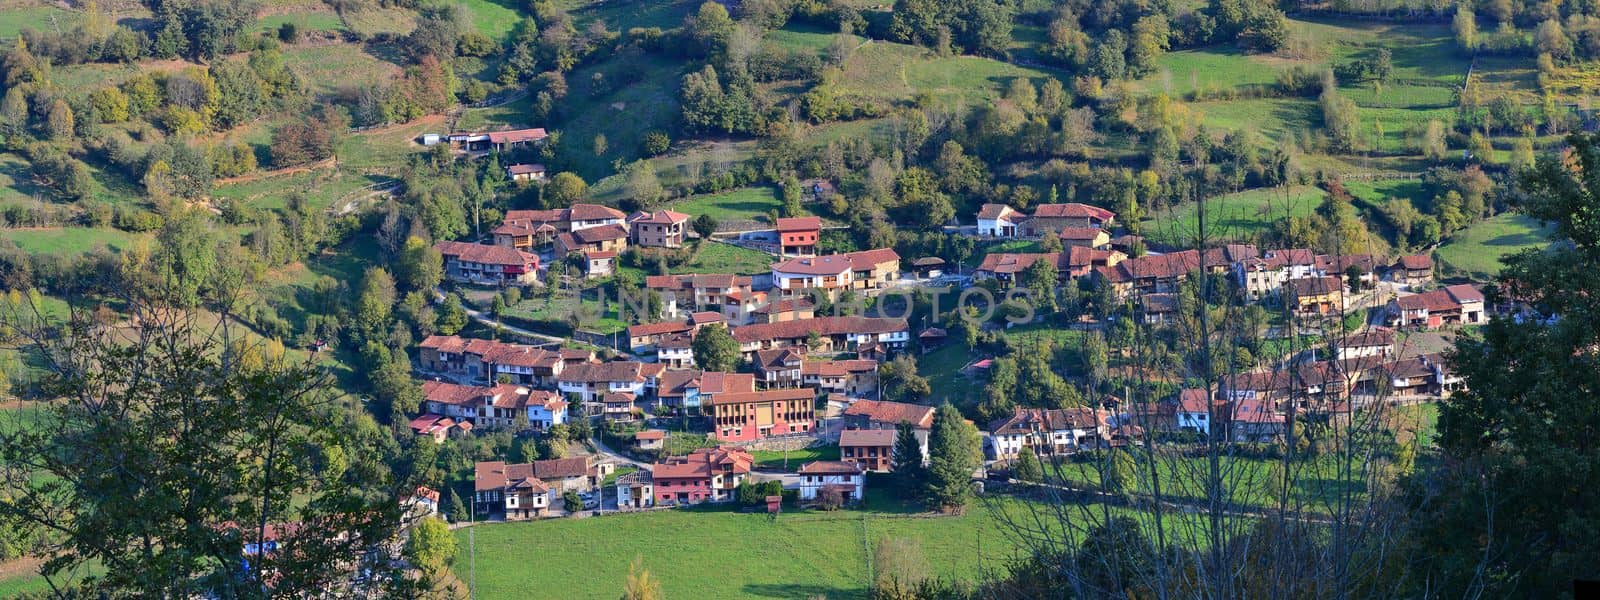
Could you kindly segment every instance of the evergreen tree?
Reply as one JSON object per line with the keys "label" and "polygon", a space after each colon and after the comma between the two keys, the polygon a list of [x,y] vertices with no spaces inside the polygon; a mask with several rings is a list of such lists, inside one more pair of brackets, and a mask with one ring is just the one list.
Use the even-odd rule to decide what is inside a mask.
{"label": "evergreen tree", "polygon": [[916,429],[909,421],[898,424],[891,469],[895,478],[905,491],[917,490],[926,476],[926,467],[919,440],[916,436]]}
{"label": "evergreen tree", "polygon": [[973,492],[971,481],[974,472],[981,462],[980,436],[975,426],[964,419],[956,408],[948,402],[937,408],[929,440],[929,451],[930,461],[926,488],[928,501],[942,510],[958,512],[964,509]]}
{"label": "evergreen tree", "polygon": [[1043,480],[1043,470],[1040,462],[1031,449],[1025,447],[1020,451],[1019,456],[1013,467],[1013,475],[1016,479],[1029,482],[1038,482]]}

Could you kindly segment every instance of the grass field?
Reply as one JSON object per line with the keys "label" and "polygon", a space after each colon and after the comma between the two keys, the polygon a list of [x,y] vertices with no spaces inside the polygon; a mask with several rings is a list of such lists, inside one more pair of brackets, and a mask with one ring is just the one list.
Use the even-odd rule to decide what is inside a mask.
{"label": "grass field", "polygon": [[84,253],[99,247],[105,247],[115,250],[126,248],[136,240],[147,236],[110,229],[75,227],[54,227],[33,229],[0,229],[0,239],[14,243],[21,249],[30,253],[45,254],[75,255]]}
{"label": "grass field", "polygon": [[[812,461],[837,461],[840,457],[839,447],[835,445],[827,445],[787,451],[753,451],[752,454],[756,461],[758,468],[794,471],[805,464]],[[787,454],[787,468],[785,468],[785,458]]]}
{"label": "grass field", "polygon": [[313,92],[324,95],[331,95],[342,89],[386,82],[398,76],[401,71],[399,66],[368,54],[360,46],[345,44],[338,45],[289,47],[284,50],[284,62],[302,78]]}
{"label": "grass field", "polygon": [[[620,594],[629,564],[637,557],[660,583],[667,598],[790,598],[798,600],[824,596],[830,600],[867,598],[869,553],[883,535],[911,540],[921,549],[935,575],[972,580],[980,574],[980,563],[995,568],[1017,549],[992,510],[980,503],[969,508],[966,515],[930,518],[909,515],[892,503],[875,502],[874,509],[825,512],[787,510],[772,521],[766,514],[741,514],[724,507],[701,510],[670,510],[581,519],[491,525],[474,528],[478,597],[487,599],[527,597],[531,591],[550,591],[566,599],[610,599]],[[463,553],[453,567],[457,575],[467,572],[468,529],[456,531]],[[530,555],[563,559],[542,561],[540,568],[527,568]]]}
{"label": "grass field", "polygon": [[257,31],[277,31],[284,23],[293,23],[300,32],[319,31],[326,31],[331,32],[342,31],[346,28],[338,15],[330,11],[322,10],[300,11],[269,15],[259,18],[257,22]]}
{"label": "grass field", "polygon": [[764,222],[768,212],[781,208],[782,203],[773,188],[768,186],[759,186],[734,190],[715,194],[696,196],[674,203],[668,208],[695,217],[705,214],[709,214],[725,227],[738,222]]}
{"label": "grass field", "polygon": [[[1271,189],[1252,190],[1213,198],[1207,201],[1207,231],[1212,239],[1246,241],[1271,230],[1273,224],[1290,216],[1309,216],[1326,196],[1325,190],[1311,186],[1296,186],[1282,191]],[[1199,207],[1197,203],[1186,203],[1168,211],[1157,214],[1143,224],[1144,234],[1155,242],[1172,245],[1183,245],[1197,234],[1199,223]]]}
{"label": "grass field", "polygon": [[616,304],[606,304],[601,314],[601,305],[598,301],[586,299],[581,301],[581,309],[573,311],[570,299],[566,301],[547,302],[543,297],[525,300],[507,309],[506,314],[510,316],[542,321],[567,322],[574,312],[579,316],[580,329],[608,335],[624,330],[630,324],[619,319]]}
{"label": "grass field", "polygon": [[31,7],[9,8],[5,9],[4,18],[0,18],[0,39],[6,42],[9,49],[10,41],[19,36],[22,29],[26,28],[38,31],[48,31],[60,27],[62,31],[67,31],[78,22],[79,17],[77,13],[54,6],[29,6]]}
{"label": "grass field", "polygon": [[523,13],[518,10],[520,5],[502,0],[462,0],[459,5],[465,8],[475,29],[480,33],[498,41],[503,40],[522,19]]}
{"label": "grass field", "polygon": [[1472,225],[1458,232],[1446,243],[1438,248],[1436,256],[1445,268],[1446,274],[1459,274],[1482,280],[1492,279],[1501,269],[1500,256],[1531,248],[1543,248],[1549,246],[1549,230],[1534,219],[1517,214],[1508,213],[1497,216]]}
{"label": "grass field", "polygon": [[671,269],[672,274],[693,273],[725,273],[749,275],[767,273],[775,260],[771,255],[758,251],[719,242],[700,242],[701,246],[696,252],[693,260]]}

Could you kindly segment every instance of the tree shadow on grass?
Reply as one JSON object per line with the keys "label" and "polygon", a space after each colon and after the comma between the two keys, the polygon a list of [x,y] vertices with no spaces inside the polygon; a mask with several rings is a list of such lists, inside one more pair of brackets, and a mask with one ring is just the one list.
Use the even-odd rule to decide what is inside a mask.
{"label": "tree shadow on grass", "polygon": [[743,592],[750,597],[807,599],[817,597],[823,597],[833,600],[848,598],[867,598],[867,590],[863,588],[841,588],[828,586],[785,583],[764,583],[762,584],[748,584],[743,587]]}

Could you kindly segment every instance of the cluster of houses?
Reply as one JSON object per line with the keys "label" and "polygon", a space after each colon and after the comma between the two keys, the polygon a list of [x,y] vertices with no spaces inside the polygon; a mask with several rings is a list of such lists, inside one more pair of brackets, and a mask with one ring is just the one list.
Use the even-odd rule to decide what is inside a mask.
{"label": "cluster of houses", "polygon": [[[626,474],[614,483],[619,509],[729,501],[756,465],[746,445],[776,437],[816,435],[818,399],[825,398],[839,411],[839,460],[808,463],[799,470],[801,500],[860,500],[867,473],[891,471],[899,425],[909,424],[925,454],[934,408],[878,400],[878,365],[908,347],[912,333],[906,319],[816,315],[816,302],[848,294],[877,295],[898,284],[902,258],[890,248],[819,256],[820,220],[808,217],[777,220],[777,259],[767,277],[717,273],[649,276],[644,286],[660,297],[661,321],[627,327],[628,360],[601,361],[594,353],[435,335],[422,342],[418,368],[440,379],[424,385],[423,413],[411,422],[414,433],[440,439],[475,428],[542,430],[567,422],[570,403],[581,403],[608,421],[637,421],[647,413],[669,412],[700,420],[715,446],[661,459],[649,469]],[[1460,384],[1438,356],[1398,356],[1392,330],[1379,327],[1337,341],[1334,355],[1300,362],[1287,368],[1229,375],[1213,391],[1189,390],[1131,413],[1112,398],[1091,409],[1021,409],[988,425],[987,450],[997,460],[1013,459],[1025,449],[1050,454],[1139,443],[1148,432],[1195,431],[1251,442],[1279,438],[1291,414],[1335,418],[1349,413],[1354,397],[1384,389],[1403,395],[1440,395]],[[975,277],[1010,284],[1041,261],[1056,270],[1060,282],[1095,277],[1120,298],[1134,299],[1145,322],[1160,323],[1176,314],[1178,288],[1193,272],[1229,276],[1250,300],[1278,299],[1303,316],[1344,310],[1350,281],[1369,286],[1384,278],[1418,290],[1432,285],[1433,266],[1427,255],[1405,256],[1388,265],[1369,255],[1331,256],[1300,248],[1263,252],[1248,244],[1130,258],[1128,240],[1109,236],[1113,212],[1073,203],[1036,205],[1030,215],[997,203],[984,205],[978,216],[978,235],[990,238],[1057,237],[1061,252],[987,255]],[[688,239],[688,215],[665,210],[628,215],[607,206],[576,204],[565,209],[509,211],[490,244],[440,243],[448,277],[460,281],[506,285],[530,282],[539,267],[537,249],[552,247],[558,257],[582,255],[588,276],[614,273],[617,254],[631,246],[677,249]],[[476,503],[512,519],[545,515],[564,491],[593,491],[609,468],[578,459],[520,464],[478,463]],[[1389,306],[1391,326],[1428,328],[1485,321],[1484,295],[1468,285],[1399,296]],[[752,373],[704,371],[694,357],[694,339],[711,325],[726,326]],[[665,432],[647,429],[636,436],[637,448],[661,450]],[[946,333],[930,327],[918,337],[936,344]]]}
{"label": "cluster of houses", "polygon": [[[1192,273],[1207,273],[1231,276],[1244,296],[1251,301],[1277,300],[1301,316],[1330,315],[1346,311],[1352,296],[1350,273],[1355,273],[1360,286],[1373,286],[1381,277],[1416,290],[1433,282],[1433,263],[1427,255],[1402,256],[1393,264],[1382,264],[1369,254],[1334,256],[1301,249],[1258,251],[1254,245],[1231,244],[1202,252],[1191,250],[1130,258],[1119,250],[1072,246],[1056,253],[996,253],[987,255],[974,274],[979,279],[992,279],[1007,285],[1014,284],[1018,276],[1040,260],[1056,268],[1058,281],[1064,284],[1086,276],[1106,285],[1117,298],[1136,300],[1141,321],[1160,324],[1171,318],[1177,311],[1176,292]],[[1397,298],[1389,307],[1392,321],[1400,325],[1433,328],[1449,324],[1481,324],[1488,319],[1482,308],[1482,295],[1469,286],[1460,285]]]}

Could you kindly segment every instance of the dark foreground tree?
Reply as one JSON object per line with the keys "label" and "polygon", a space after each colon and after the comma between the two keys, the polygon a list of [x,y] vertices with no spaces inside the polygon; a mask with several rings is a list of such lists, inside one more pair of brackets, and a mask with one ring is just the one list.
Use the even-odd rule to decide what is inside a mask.
{"label": "dark foreground tree", "polygon": [[[2,314],[8,345],[32,358],[45,374],[28,384],[51,400],[40,404],[37,420],[24,428],[0,428],[0,527],[33,530],[48,540],[42,572],[54,584],[92,564],[99,573],[80,580],[96,594],[114,597],[197,597],[248,598],[324,593],[337,596],[377,593],[406,581],[389,570],[390,541],[402,522],[396,497],[415,481],[397,479],[383,461],[394,442],[367,417],[354,417],[332,392],[327,372],[315,365],[286,358],[277,344],[246,344],[233,326],[205,324],[196,314],[129,296],[124,321],[78,315],[66,323],[47,322],[28,302],[7,302]],[[369,568],[376,577],[357,585],[355,574]],[[270,550],[257,555],[246,550],[265,543]]]}
{"label": "dark foreground tree", "polygon": [[920,441],[916,436],[915,427],[908,422],[901,422],[897,427],[897,433],[893,451],[892,470],[895,479],[906,492],[916,493],[926,476],[926,467]]}
{"label": "dark foreground tree", "polygon": [[939,509],[957,512],[963,509],[973,495],[972,476],[981,459],[980,437],[974,425],[967,421],[953,405],[946,403],[937,408],[929,439],[929,466],[927,478],[927,491],[930,504]]}
{"label": "dark foreground tree", "polygon": [[1593,267],[1600,259],[1600,135],[1570,137],[1571,155],[1546,159],[1524,175],[1520,209],[1529,216],[1555,224],[1556,245],[1551,251],[1529,250],[1508,257],[1500,276],[1501,298],[1524,301],[1537,317],[1519,321],[1498,318],[1482,329],[1482,338],[1462,337],[1451,357],[1467,388],[1442,403],[1439,420],[1439,446],[1447,458],[1440,470],[1419,475],[1413,494],[1429,500],[1417,518],[1416,555],[1420,574],[1417,589],[1436,591],[1443,597],[1558,597],[1571,592],[1571,579],[1600,580],[1600,444],[1595,443],[1600,420],[1600,326],[1600,272]]}

